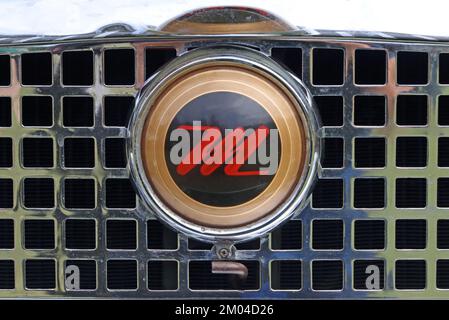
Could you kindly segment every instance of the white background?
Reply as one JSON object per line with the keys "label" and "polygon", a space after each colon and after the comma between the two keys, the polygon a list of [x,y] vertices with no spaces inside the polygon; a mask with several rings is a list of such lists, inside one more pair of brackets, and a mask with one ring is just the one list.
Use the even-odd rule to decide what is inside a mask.
{"label": "white background", "polygon": [[53,35],[84,33],[91,32],[102,26],[116,22],[124,22],[137,27],[148,25],[156,26],[173,17],[190,9],[206,6],[221,5],[244,5],[262,8],[277,14],[293,24],[313,29],[323,29],[383,31],[431,35],[449,36],[449,0],[439,0],[410,1],[380,0],[375,1],[361,0],[237,0],[239,1],[209,0],[88,0],[0,0],[0,34],[46,34]]}

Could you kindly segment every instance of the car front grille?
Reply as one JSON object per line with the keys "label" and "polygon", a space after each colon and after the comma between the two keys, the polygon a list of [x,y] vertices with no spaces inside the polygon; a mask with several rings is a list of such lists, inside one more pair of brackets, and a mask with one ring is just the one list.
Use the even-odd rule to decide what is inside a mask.
{"label": "car front grille", "polygon": [[[165,298],[182,297],[306,298],[449,297],[449,220],[447,212],[449,199],[449,45],[437,41],[305,36],[176,37],[147,35],[130,37],[100,37],[89,39],[62,39],[8,43],[1,46],[0,61],[0,290],[0,297],[114,297]],[[244,45],[259,50],[289,68],[311,91],[323,123],[325,153],[321,160],[322,174],[314,190],[310,204],[295,218],[276,230],[268,237],[238,244],[235,257],[249,268],[248,280],[241,283],[225,275],[212,275],[210,261],[215,258],[208,245],[175,233],[154,219],[137,197],[130,180],[125,145],[127,119],[134,106],[134,98],[146,80],[167,62],[191,49],[218,44]],[[80,290],[67,290],[65,284],[66,266],[76,265],[81,273]],[[380,269],[380,289],[365,290],[366,268],[371,264]]]}

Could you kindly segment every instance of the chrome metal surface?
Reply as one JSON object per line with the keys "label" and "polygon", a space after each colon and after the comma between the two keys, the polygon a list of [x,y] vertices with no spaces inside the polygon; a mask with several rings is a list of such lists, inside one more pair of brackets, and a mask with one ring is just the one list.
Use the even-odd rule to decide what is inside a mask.
{"label": "chrome metal surface", "polygon": [[[115,298],[219,298],[230,297],[271,299],[294,298],[449,298],[449,291],[436,288],[436,264],[438,259],[449,259],[449,250],[437,249],[437,220],[447,218],[447,209],[437,207],[437,179],[448,175],[448,170],[437,165],[437,139],[449,135],[449,128],[437,124],[438,95],[449,94],[449,87],[438,82],[438,65],[439,53],[449,53],[449,45],[445,42],[432,42],[415,38],[413,42],[390,39],[368,39],[324,36],[314,37],[303,33],[286,35],[262,35],[198,37],[190,36],[180,37],[150,33],[144,33],[125,37],[126,32],[117,32],[114,36],[85,38],[19,38],[2,40],[1,53],[11,55],[11,86],[0,88],[0,95],[11,97],[13,114],[11,128],[0,128],[0,136],[13,138],[13,169],[0,169],[0,177],[14,179],[14,207],[10,210],[1,210],[0,217],[15,220],[14,250],[0,250],[0,259],[15,260],[15,290],[0,290],[0,297],[12,297],[29,298],[33,297],[56,298],[102,297]],[[111,209],[105,207],[104,180],[111,177],[129,177],[129,169],[105,169],[102,162],[102,144],[105,137],[126,137],[128,131],[124,128],[105,127],[103,120],[103,98],[107,95],[136,95],[145,83],[145,48],[175,48],[179,56],[191,48],[217,44],[244,45],[259,48],[261,53],[269,56],[273,47],[302,48],[302,80],[313,95],[338,95],[344,98],[344,117],[342,126],[326,128],[325,137],[344,137],[344,166],[339,169],[322,169],[323,177],[344,179],[344,203],[341,209],[317,210],[308,205],[296,218],[303,222],[303,244],[301,250],[273,250],[270,237],[262,237],[259,250],[237,250],[234,258],[238,260],[254,260],[260,263],[260,289],[245,291],[199,291],[189,289],[189,261],[216,259],[216,253],[206,250],[188,250],[188,238],[180,234],[176,250],[147,250],[146,231],[148,211],[139,198],[136,208],[131,210]],[[344,84],[337,86],[315,86],[312,81],[312,48],[338,48],[344,50]],[[103,57],[104,49],[127,48],[135,51],[136,79],[134,86],[107,86],[103,80]],[[65,86],[61,84],[61,55],[65,50],[92,50],[94,57],[94,85],[86,87]],[[356,49],[385,49],[387,56],[387,83],[383,85],[355,85],[354,80],[354,54]],[[97,207],[92,210],[67,210],[61,204],[61,181],[68,177],[90,177],[96,180]],[[48,137],[54,138],[55,169],[27,169],[20,166],[20,141],[25,136]],[[26,210],[21,197],[21,185],[24,177],[52,177],[55,181],[56,208],[47,210]],[[429,95],[428,125],[420,127],[403,127],[394,123],[396,99],[400,93]],[[422,85],[397,85],[397,51],[410,51],[427,52],[429,61],[429,83]],[[61,97],[73,95],[91,95],[94,99],[95,120],[93,128],[67,128],[62,125]],[[31,52],[52,52],[52,86],[23,86],[20,81],[21,54]],[[54,103],[54,126],[47,128],[23,127],[21,123],[21,97],[25,95],[52,95]],[[353,96],[366,94],[385,96],[387,100],[386,125],[379,127],[360,127],[353,124]],[[95,137],[96,160],[94,169],[70,169],[62,167],[63,141],[68,136]],[[385,177],[387,200],[384,208],[373,210],[353,208],[353,180],[359,177]],[[395,164],[395,139],[400,135],[428,137],[428,165],[424,168],[398,168]],[[355,137],[386,137],[386,167],[377,169],[363,169],[353,167],[353,141]],[[92,291],[69,291],[64,288],[64,264],[67,259],[94,259],[97,265],[97,289]],[[69,218],[95,218],[97,242],[95,250],[65,250],[63,235],[64,221]],[[395,179],[399,177],[419,177],[427,179],[427,206],[423,209],[400,209],[395,206]],[[355,250],[353,243],[354,220],[379,219],[386,221],[386,249],[377,251]],[[311,223],[316,218],[329,219],[342,219],[344,224],[344,245],[342,250],[314,250],[311,245],[312,233]],[[375,259],[385,261],[385,289],[376,291],[362,291],[353,289],[353,263],[355,259]],[[55,250],[30,250],[23,247],[23,220],[50,218],[55,222],[56,236]],[[106,250],[105,222],[110,218],[130,218],[137,222],[137,250]],[[24,262],[31,258],[38,259],[47,258],[56,260],[56,288],[52,290],[27,290],[24,284]],[[399,219],[417,219],[424,219],[427,223],[427,245],[425,250],[401,250],[395,248],[395,221]],[[106,262],[114,258],[135,260],[138,265],[138,289],[117,291],[106,288]],[[395,261],[399,259],[421,259],[426,261],[426,287],[422,290],[397,290],[394,285]],[[317,291],[312,289],[312,260],[342,260],[344,274],[343,289],[334,291]],[[302,290],[271,290],[270,263],[277,260],[302,260]],[[178,289],[165,291],[147,290],[147,264],[148,260],[174,260],[178,262]]]}

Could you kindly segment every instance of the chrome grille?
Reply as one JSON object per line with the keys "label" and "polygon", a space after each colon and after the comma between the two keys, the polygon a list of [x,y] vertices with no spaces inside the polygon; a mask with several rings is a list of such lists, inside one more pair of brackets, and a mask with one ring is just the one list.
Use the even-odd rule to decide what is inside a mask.
{"label": "chrome grille", "polygon": [[[278,37],[258,36],[187,38],[149,36],[76,40],[64,39],[49,42],[5,45],[1,48],[0,63],[6,71],[10,60],[10,86],[4,74],[0,75],[0,116],[0,164],[0,200],[5,207],[0,213],[0,297],[86,297],[90,296],[160,298],[189,297],[301,298],[398,297],[447,297],[448,251],[446,210],[448,189],[447,177],[447,138],[449,134],[446,101],[449,47],[443,43],[434,42],[298,36]],[[108,154],[120,153],[120,144],[115,139],[127,137],[122,121],[133,98],[149,76],[166,61],[191,49],[213,44],[233,44],[250,46],[282,62],[301,78],[314,96],[325,126],[326,157],[322,160],[323,172],[310,204],[298,217],[256,244],[237,246],[236,259],[250,265],[250,280],[238,290],[221,277],[204,284],[210,260],[215,257],[208,247],[168,230],[152,219],[129,186],[129,172],[122,159],[108,158]],[[363,290],[363,273],[367,263],[377,265],[383,272],[382,290]],[[64,286],[64,267],[71,264],[79,265],[82,274],[80,291],[66,290]],[[67,110],[70,98],[92,98],[91,103],[73,104],[81,110],[92,110],[93,117],[79,117]],[[414,106],[413,114],[401,107],[401,99],[413,99],[405,104]],[[385,67],[385,74],[375,71],[371,64]],[[48,117],[48,99],[51,99],[52,117]],[[47,102],[24,102],[42,97]],[[11,104],[11,124],[8,119],[9,100]],[[37,114],[33,106],[45,109]],[[123,102],[111,102],[115,96]],[[24,107],[30,109],[25,119]],[[416,112],[428,118],[416,117]],[[39,143],[28,140],[40,138]],[[5,150],[11,150],[11,159]]]}

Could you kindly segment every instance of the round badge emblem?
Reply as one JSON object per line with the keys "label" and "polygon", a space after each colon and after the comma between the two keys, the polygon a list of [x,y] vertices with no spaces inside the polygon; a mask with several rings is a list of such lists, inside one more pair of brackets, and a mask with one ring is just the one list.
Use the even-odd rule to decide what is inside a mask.
{"label": "round badge emblem", "polygon": [[319,155],[319,148],[315,138],[317,123],[308,98],[300,82],[275,63],[258,53],[249,50],[232,48],[216,48],[195,50],[175,60],[167,66],[146,85],[138,99],[138,105],[130,125],[130,160],[133,178],[140,196],[151,210],[176,229],[205,240],[228,239],[239,240],[261,235],[292,215],[304,203],[316,172],[316,162]]}

